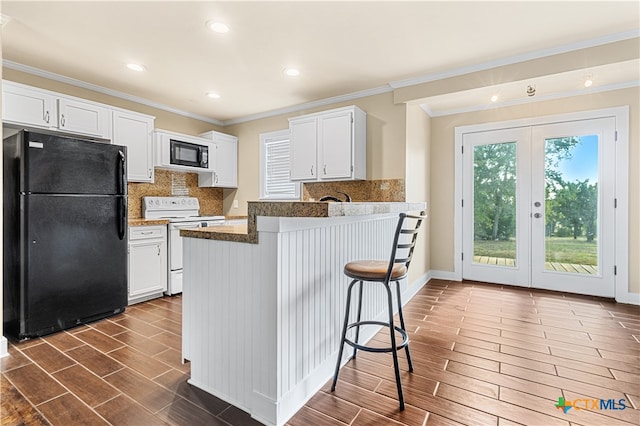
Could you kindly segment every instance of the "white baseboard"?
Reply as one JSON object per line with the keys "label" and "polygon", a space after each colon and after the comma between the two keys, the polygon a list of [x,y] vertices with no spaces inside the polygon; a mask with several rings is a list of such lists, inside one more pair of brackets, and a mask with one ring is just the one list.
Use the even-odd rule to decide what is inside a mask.
{"label": "white baseboard", "polygon": [[8,356],[8,343],[7,339],[3,336],[0,336],[0,358],[7,356]]}
{"label": "white baseboard", "polygon": [[459,277],[457,273],[450,271],[449,271],[432,270],[428,272],[431,274],[431,278],[438,279],[448,280],[453,281],[462,281],[460,277]]}

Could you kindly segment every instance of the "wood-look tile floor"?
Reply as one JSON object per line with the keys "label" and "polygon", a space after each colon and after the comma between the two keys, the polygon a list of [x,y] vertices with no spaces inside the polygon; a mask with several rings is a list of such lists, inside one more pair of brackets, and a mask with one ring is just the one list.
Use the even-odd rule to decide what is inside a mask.
{"label": "wood-look tile floor", "polygon": [[[289,421],[290,426],[311,425],[517,425],[639,425],[640,418],[640,307],[621,304],[605,299],[482,283],[432,280],[404,308],[414,368],[409,374],[403,350],[400,365],[406,405],[404,412],[399,412],[392,358],[390,354],[360,352],[342,368],[335,392],[330,392],[330,381]],[[595,409],[584,399],[615,400],[617,409],[623,399],[625,410]],[[559,396],[582,407],[588,403],[588,410],[571,408],[565,413],[556,407]],[[388,333],[380,333],[374,338],[384,344],[388,342]]]}
{"label": "wood-look tile floor", "polygon": [[[400,360],[407,409],[399,412],[391,355],[361,352],[342,369],[336,392],[330,393],[330,381],[289,421],[289,425],[500,425],[640,425],[640,308],[597,298],[471,282],[431,281],[405,306],[405,313],[415,371],[408,374],[404,357]],[[190,365],[180,363],[181,297],[165,297],[129,307],[122,315],[43,338],[10,345],[10,356],[0,359],[1,424],[68,425],[110,424],[115,425],[257,425],[246,413],[186,383]],[[624,401],[625,410],[569,409],[566,413],[555,407],[559,397],[575,402],[597,399]],[[389,337],[383,331],[374,338],[384,344]]]}
{"label": "wood-look tile floor", "polygon": [[181,363],[181,320],[182,300],[180,296],[157,299],[128,307],[124,313],[104,320],[48,336],[19,343],[9,343],[9,356],[0,359],[1,425],[130,425],[134,426],[173,425],[260,425],[246,413],[215,397],[188,384],[190,365]]}

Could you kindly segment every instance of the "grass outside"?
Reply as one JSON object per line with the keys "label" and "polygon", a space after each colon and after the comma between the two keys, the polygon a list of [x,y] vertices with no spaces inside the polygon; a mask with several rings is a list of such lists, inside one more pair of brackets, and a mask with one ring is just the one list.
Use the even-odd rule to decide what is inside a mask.
{"label": "grass outside", "polygon": [[[571,237],[546,237],[546,262],[569,263],[587,265],[597,265],[597,241],[587,242],[585,237],[581,237],[575,240]],[[504,241],[495,241],[475,240],[474,256],[485,256],[511,259],[515,259],[516,251],[516,244],[514,240]]]}

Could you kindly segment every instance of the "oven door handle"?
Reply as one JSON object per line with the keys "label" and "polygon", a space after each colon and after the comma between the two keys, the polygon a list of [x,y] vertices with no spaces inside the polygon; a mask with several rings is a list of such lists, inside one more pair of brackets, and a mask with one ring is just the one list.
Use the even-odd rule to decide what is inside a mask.
{"label": "oven door handle", "polygon": [[200,223],[196,223],[192,224],[173,224],[171,225],[171,229],[179,230],[184,229],[191,229],[198,228],[200,227]]}

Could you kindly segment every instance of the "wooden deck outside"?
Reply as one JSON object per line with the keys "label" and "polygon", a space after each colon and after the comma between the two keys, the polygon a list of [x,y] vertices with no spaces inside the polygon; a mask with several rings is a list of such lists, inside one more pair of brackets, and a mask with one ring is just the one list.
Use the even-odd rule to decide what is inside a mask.
{"label": "wooden deck outside", "polygon": [[[552,262],[545,262],[545,269],[549,271],[567,272],[571,273],[590,274],[598,274],[597,266],[590,265]],[[515,267],[515,260],[516,259],[484,256],[474,256],[474,263],[483,264]]]}

